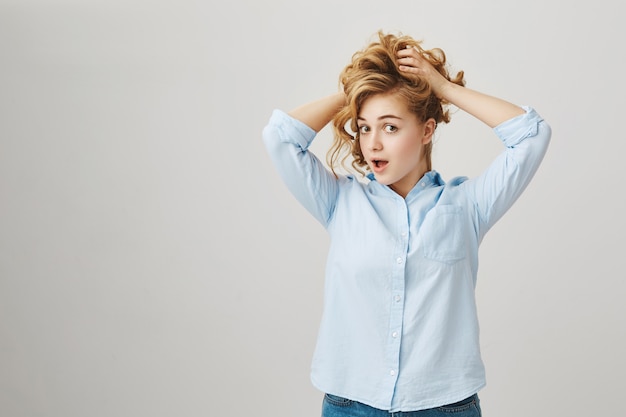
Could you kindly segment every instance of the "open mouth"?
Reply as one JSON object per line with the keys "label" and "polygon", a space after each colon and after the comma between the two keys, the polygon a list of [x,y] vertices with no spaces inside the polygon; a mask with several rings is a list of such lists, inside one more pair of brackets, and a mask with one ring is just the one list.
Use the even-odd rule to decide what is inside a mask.
{"label": "open mouth", "polygon": [[384,169],[387,166],[388,162],[389,161],[377,159],[373,159],[372,162],[372,168],[376,171],[380,171]]}

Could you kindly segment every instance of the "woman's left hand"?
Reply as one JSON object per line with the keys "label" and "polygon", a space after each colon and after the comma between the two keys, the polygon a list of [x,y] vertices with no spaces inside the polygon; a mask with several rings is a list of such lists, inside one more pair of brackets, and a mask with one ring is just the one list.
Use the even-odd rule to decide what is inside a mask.
{"label": "woman's left hand", "polygon": [[408,47],[397,52],[399,70],[408,75],[412,75],[426,80],[430,85],[434,94],[440,99],[461,109],[477,118],[492,128],[516,116],[523,114],[525,110],[518,106],[502,99],[479,92],[454,83],[439,73],[431,63],[414,47]]}
{"label": "woman's left hand", "polygon": [[450,83],[444,76],[440,74],[420,52],[416,48],[408,46],[407,48],[399,50],[397,56],[398,58],[399,70],[405,73],[426,79],[431,86],[435,94],[440,98],[444,96],[443,91]]}

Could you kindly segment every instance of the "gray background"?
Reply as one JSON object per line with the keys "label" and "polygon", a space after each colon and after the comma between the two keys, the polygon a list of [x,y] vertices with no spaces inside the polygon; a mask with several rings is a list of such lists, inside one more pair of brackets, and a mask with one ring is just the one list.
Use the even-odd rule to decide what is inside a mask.
{"label": "gray background", "polygon": [[[274,108],[286,109],[336,91],[338,72],[378,29],[407,33],[447,52],[452,68],[465,70],[469,87],[535,107],[553,127],[553,141],[543,165],[525,194],[488,235],[482,247],[477,294],[488,385],[481,393],[484,415],[513,417],[609,415],[622,407],[626,366],[623,176],[624,29],[618,2],[478,1],[253,1],[231,2],[119,0],[86,1],[0,0],[0,416],[319,416],[322,396],[309,383],[309,366],[321,311],[324,262],[328,241],[325,231],[291,197],[271,166],[261,142],[261,131]],[[447,179],[457,175],[477,175],[501,149],[491,130],[459,112],[437,132],[434,166]],[[322,156],[331,139],[326,128],[312,148]]]}

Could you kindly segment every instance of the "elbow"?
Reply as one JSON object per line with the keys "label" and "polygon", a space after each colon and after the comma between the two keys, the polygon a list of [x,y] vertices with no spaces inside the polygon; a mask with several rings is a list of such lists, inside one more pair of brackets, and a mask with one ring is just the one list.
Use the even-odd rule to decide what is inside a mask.
{"label": "elbow", "polygon": [[552,129],[550,125],[544,121],[539,122],[539,127],[537,135],[537,142],[541,143],[541,153],[544,154],[546,153],[552,138]]}
{"label": "elbow", "polygon": [[281,145],[283,145],[276,127],[271,125],[267,125],[262,132],[262,139],[265,147],[267,151],[270,155],[274,155],[280,152]]}

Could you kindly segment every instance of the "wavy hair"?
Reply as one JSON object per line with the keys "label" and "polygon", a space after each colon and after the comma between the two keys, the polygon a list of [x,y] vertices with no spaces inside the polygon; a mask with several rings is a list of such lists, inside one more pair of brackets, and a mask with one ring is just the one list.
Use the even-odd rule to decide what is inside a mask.
{"label": "wavy hair", "polygon": [[[410,110],[423,122],[433,117],[437,124],[450,122],[449,103],[437,97],[426,80],[414,74],[408,75],[399,71],[396,52],[407,47],[415,47],[421,55],[430,62],[437,71],[450,81],[461,86],[465,86],[464,71],[459,71],[453,79],[447,71],[445,52],[438,48],[424,50],[420,42],[408,36],[388,34],[378,31],[378,39],[353,55],[351,61],[340,74],[340,84],[346,96],[346,103],[333,118],[334,141],[327,154],[327,162],[336,177],[335,167],[344,165],[350,155],[353,159],[351,166],[362,175],[368,168],[360,147],[360,137],[357,125],[357,118],[366,99],[378,94],[392,93],[399,94],[406,102]],[[424,151],[428,170],[432,169],[431,157],[432,151],[432,141],[425,145]]]}

